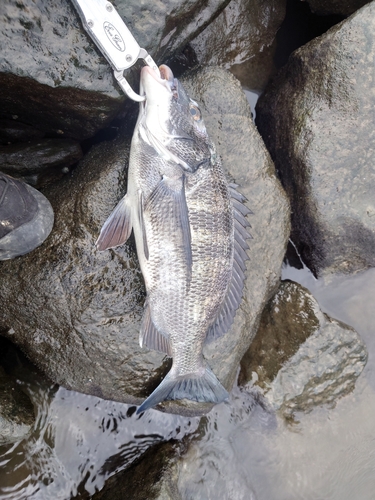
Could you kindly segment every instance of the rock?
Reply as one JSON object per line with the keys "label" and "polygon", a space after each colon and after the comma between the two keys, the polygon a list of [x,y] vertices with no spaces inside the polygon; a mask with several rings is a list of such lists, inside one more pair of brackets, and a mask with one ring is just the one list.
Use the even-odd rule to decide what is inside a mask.
{"label": "rock", "polygon": [[0,146],[0,170],[9,175],[16,177],[22,177],[31,184],[38,184],[38,179],[49,174],[54,171],[62,172],[79,161],[83,155],[81,147],[77,141],[70,139],[43,139],[26,143],[4,146]]}
{"label": "rock", "polygon": [[317,406],[324,404],[334,406],[337,400],[353,390],[357,379],[366,364],[368,354],[365,346],[354,329],[328,316],[320,311],[318,303],[307,289],[300,285],[291,281],[283,281],[277,293],[269,302],[263,312],[258,332],[253,342],[241,362],[240,384],[245,384],[251,380],[264,391],[267,399],[274,409],[288,417],[297,411],[308,411]]}
{"label": "rock", "polygon": [[197,37],[191,41],[191,45],[197,55],[200,65],[218,65],[230,70],[246,86],[252,89],[263,90],[274,68],[273,58],[275,47],[275,40],[276,34],[285,16],[285,9],[286,1],[268,0],[264,1],[238,0],[232,0],[214,21]]}
{"label": "rock", "polygon": [[[68,388],[114,400],[138,404],[156,387],[170,366],[170,360],[158,352],[140,348],[138,338],[145,293],[133,242],[107,252],[98,252],[94,244],[101,226],[125,191],[130,139],[122,133],[115,141],[101,144],[93,148],[70,177],[43,191],[55,209],[55,228],[41,248],[22,258],[0,263],[1,274],[0,293],[3,298],[3,306],[0,315],[0,326],[12,328],[7,335],[27,353],[28,357],[53,380]],[[185,77],[184,84],[193,97],[201,102],[202,113],[210,136],[215,142],[230,180],[239,184],[254,214],[251,218],[253,237],[243,300],[230,333],[205,348],[204,355],[214,372],[229,390],[233,385],[239,364],[256,330],[261,311],[278,284],[281,266],[289,233],[289,207],[269,156],[252,122],[249,106],[239,83],[227,72],[218,68],[208,68]],[[200,414],[210,409],[210,405],[184,401],[164,403],[166,411],[184,414]]]}
{"label": "rock", "polygon": [[280,72],[257,103],[257,124],[274,161],[292,205],[292,238],[306,264],[317,275],[330,272],[353,272],[375,265],[375,205],[374,201],[375,181],[373,166],[375,161],[374,134],[375,117],[373,111],[375,100],[373,90],[373,60],[375,56],[375,2],[371,2],[348,19],[329,30],[326,34],[310,42],[293,53],[288,63]]}
{"label": "rock", "polygon": [[[0,3],[0,44],[2,49],[0,56],[0,85],[2,89],[0,100],[0,117],[9,119],[14,115],[18,115],[20,121],[46,132],[62,133],[67,137],[82,139],[92,136],[100,129],[108,125],[121,109],[125,97],[114,78],[110,66],[83,29],[81,22],[70,0],[52,0],[46,3],[42,0],[7,0]],[[133,0],[115,0],[114,4],[141,47],[148,49],[159,63],[185,45],[187,40],[197,34],[225,4],[226,0],[201,2],[194,0],[187,2],[180,0],[170,0],[153,3],[151,7]],[[135,90],[138,70],[127,72],[127,77]]]}
{"label": "rock", "polygon": [[256,385],[266,390],[282,367],[298,350],[301,344],[320,328],[320,324],[323,320],[323,316],[316,301],[306,289],[296,283],[289,281],[283,281],[274,297],[268,302],[263,311],[258,331],[249,349],[241,361],[241,370],[238,381],[239,385],[244,385],[251,380],[255,371],[257,379]]}
{"label": "rock", "polygon": [[92,496],[92,500],[121,500],[128,497],[131,490],[131,500],[179,500],[180,498],[176,484],[174,464],[180,453],[181,444],[172,440],[163,444],[154,446],[150,449],[134,464],[129,468],[111,477],[107,480],[103,489]]}
{"label": "rock", "polygon": [[2,366],[0,366],[0,446],[6,445],[22,439],[26,437],[31,432],[35,419],[33,406],[29,398],[20,389],[15,381],[7,375]]}
{"label": "rock", "polygon": [[3,119],[5,120],[0,120],[0,144],[4,145],[9,144],[21,142],[27,142],[31,140],[40,139],[44,137],[44,133],[39,130],[32,127],[26,124],[18,122],[16,119],[9,120]]}
{"label": "rock", "polygon": [[338,15],[349,16],[369,2],[369,0],[307,0],[308,3],[312,12],[319,15],[329,15],[334,14]]}

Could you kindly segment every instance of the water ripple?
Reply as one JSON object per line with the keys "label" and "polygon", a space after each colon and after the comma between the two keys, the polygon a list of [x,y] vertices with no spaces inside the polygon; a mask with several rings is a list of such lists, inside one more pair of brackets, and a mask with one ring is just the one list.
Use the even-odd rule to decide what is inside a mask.
{"label": "water ripple", "polygon": [[194,432],[198,425],[200,418],[189,418],[166,414],[152,410],[143,415],[136,415],[134,406],[122,404],[85,395],[54,386],[47,387],[24,383],[37,409],[36,422],[31,436],[11,446],[0,448],[0,500],[49,500],[53,498],[57,500],[67,500],[82,492],[87,496],[92,495],[103,487],[107,478],[128,466],[152,446],[170,439],[181,439],[184,435]]}

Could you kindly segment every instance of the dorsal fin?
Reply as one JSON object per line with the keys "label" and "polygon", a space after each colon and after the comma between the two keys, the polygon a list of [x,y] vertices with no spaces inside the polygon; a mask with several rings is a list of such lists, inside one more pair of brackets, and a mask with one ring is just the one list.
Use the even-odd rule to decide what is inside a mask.
{"label": "dorsal fin", "polygon": [[229,184],[229,192],[232,200],[234,223],[234,254],[231,280],[226,295],[216,319],[209,329],[207,334],[206,341],[209,342],[223,335],[228,331],[234,320],[234,317],[241,301],[245,276],[246,265],[245,263],[249,258],[246,252],[249,248],[246,240],[252,238],[247,229],[250,225],[245,216],[252,213],[244,204],[246,198],[236,190],[237,185],[233,184]]}

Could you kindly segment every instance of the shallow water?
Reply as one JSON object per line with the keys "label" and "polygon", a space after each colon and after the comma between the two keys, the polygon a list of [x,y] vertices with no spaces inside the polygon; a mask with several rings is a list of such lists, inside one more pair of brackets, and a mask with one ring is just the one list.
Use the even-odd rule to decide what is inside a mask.
{"label": "shallow water", "polygon": [[354,276],[337,276],[328,280],[316,280],[307,268],[298,270],[285,265],[282,279],[292,279],[308,287],[320,304],[322,309],[333,317],[354,326],[366,343],[369,351],[368,364],[358,380],[354,392],[338,401],[334,408],[319,407],[307,414],[296,413],[294,423],[288,423],[280,416],[269,411],[255,400],[248,389],[233,389],[231,406],[219,405],[208,417],[206,435],[191,447],[180,470],[179,486],[183,499],[190,500],[198,498],[210,499],[221,498],[236,500],[248,499],[255,500],[373,500],[375,496],[375,398],[374,390],[375,324],[374,296],[375,288],[375,268]]}
{"label": "shallow water", "polygon": [[[369,349],[369,359],[353,393],[341,399],[334,408],[320,407],[307,414],[297,414],[295,423],[289,423],[262,404],[262,398],[250,387],[233,389],[230,403],[218,405],[203,421],[205,430],[201,441],[194,441],[180,464],[178,487],[183,499],[280,500],[373,500],[375,496],[375,344],[374,319],[375,268],[353,276],[337,276],[327,280],[316,280],[306,267],[299,270],[284,265],[282,278],[297,281],[310,289],[326,313],[355,327]],[[103,487],[107,478],[130,464],[153,444],[194,433],[199,424],[200,418],[188,419],[151,410],[140,416],[135,415],[135,407],[103,400],[73,392],[25,375],[20,381],[30,394],[38,411],[37,423],[30,438],[10,446],[0,448],[0,499],[68,499],[79,493],[88,497]]]}
{"label": "shallow water", "polygon": [[136,407],[81,394],[53,385],[48,386],[38,377],[30,382],[21,379],[20,382],[29,394],[37,410],[37,417],[33,432],[29,438],[7,447],[0,447],[0,499],[69,499],[77,494],[85,494],[84,498],[88,498],[103,487],[107,478],[128,466],[151,446],[171,438],[179,439],[195,430],[199,422],[198,418],[189,419],[154,411],[150,411],[142,415],[135,415]]}

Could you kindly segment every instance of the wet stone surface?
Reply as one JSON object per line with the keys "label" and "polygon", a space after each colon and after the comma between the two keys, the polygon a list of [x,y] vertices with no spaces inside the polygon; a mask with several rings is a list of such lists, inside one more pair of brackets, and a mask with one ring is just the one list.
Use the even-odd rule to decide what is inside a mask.
{"label": "wet stone surface", "polygon": [[258,101],[257,110],[257,125],[272,156],[292,205],[292,238],[306,263],[316,275],[332,272],[355,272],[375,265],[375,209],[373,193],[375,188],[375,178],[373,174],[374,154],[374,125],[373,62],[375,55],[375,3],[371,2],[351,17],[330,29],[327,33],[317,38],[295,51]]}
{"label": "wet stone surface", "polygon": [[0,122],[0,144],[5,145],[22,142],[27,142],[31,140],[40,139],[44,136],[43,132],[35,128],[25,124],[18,122],[17,119],[2,119]]}
{"label": "wet stone surface", "polygon": [[369,2],[369,0],[307,0],[310,7],[311,11],[319,15],[323,15],[338,14],[348,16],[352,14],[357,10]]}
{"label": "wet stone surface", "polygon": [[7,347],[3,339],[0,338],[0,446],[7,445],[14,442],[27,438],[31,431],[35,421],[34,407],[28,396],[21,389],[17,383],[17,379],[8,374],[4,368],[3,363],[6,365],[5,357],[7,353]]}
{"label": "wet stone surface", "polygon": [[81,159],[83,155],[81,147],[77,141],[70,139],[54,139],[50,138],[19,144],[13,144],[5,146],[0,146],[0,170],[5,173],[14,177],[21,177],[32,185],[40,184],[40,180],[44,177],[51,177],[55,173],[61,175],[69,170],[69,167],[75,164]]}
{"label": "wet stone surface", "polygon": [[303,342],[319,329],[322,316],[318,305],[312,295],[305,289],[296,283],[284,281],[281,284],[277,293],[266,305],[263,311],[258,331],[249,349],[241,361],[241,369],[238,382],[242,386],[252,379],[254,371],[256,374],[257,380],[256,384],[263,389],[267,389],[282,367],[298,350]]}
{"label": "wet stone surface", "polygon": [[103,490],[93,495],[92,500],[121,500],[128,497],[131,490],[131,500],[172,500],[180,500],[181,498],[176,485],[176,473],[174,465],[184,448],[183,443],[171,441],[153,447],[146,452],[139,461],[126,470],[111,478],[107,481]]}
{"label": "wet stone surface", "polygon": [[[47,2],[40,0],[7,0],[0,3],[0,44],[2,49],[0,56],[0,85],[3,90],[0,96],[0,118],[10,119],[16,115],[21,123],[31,125],[43,132],[63,133],[65,137],[80,139],[91,137],[100,129],[109,125],[112,119],[120,113],[125,97],[115,80],[110,66],[83,29],[81,22],[70,0],[51,0]],[[186,2],[175,0],[153,3],[152,7],[135,1],[115,0],[114,5],[141,46],[147,49],[159,64],[183,47],[190,38],[196,35],[225,4],[225,0],[220,2],[209,0],[203,4],[196,0]],[[127,78],[135,90],[138,85],[139,68],[127,72]]]}
{"label": "wet stone surface", "polygon": [[8,377],[0,365],[0,445],[8,444],[17,441],[26,437],[30,432],[35,419],[33,407],[28,397],[18,388],[16,383]]}
{"label": "wet stone surface", "polygon": [[211,65],[218,65],[230,70],[247,88],[262,90],[275,69],[273,61],[276,34],[285,16],[285,1],[270,0],[264,1],[238,0],[232,0],[219,16],[197,37],[191,41],[191,46],[195,50],[199,62],[202,66]]}
{"label": "wet stone surface", "polygon": [[250,348],[242,360],[239,383],[243,385],[250,381],[256,386],[261,388],[272,408],[281,412],[284,416],[289,417],[299,411],[309,411],[315,407],[323,404],[334,406],[338,399],[353,391],[356,381],[366,364],[368,354],[364,343],[353,328],[322,313],[317,302],[308,290],[302,286],[291,281],[283,281],[277,293],[269,302],[263,312],[258,332]]}

